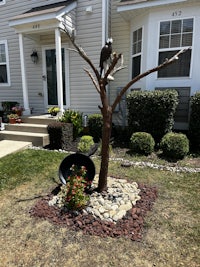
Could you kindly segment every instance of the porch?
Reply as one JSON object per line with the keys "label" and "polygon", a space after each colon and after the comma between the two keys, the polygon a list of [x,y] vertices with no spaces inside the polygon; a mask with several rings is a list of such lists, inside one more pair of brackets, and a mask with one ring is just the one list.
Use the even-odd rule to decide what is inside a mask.
{"label": "porch", "polygon": [[48,125],[54,121],[56,121],[57,117],[52,117],[48,114],[45,114],[41,115],[22,116],[22,123],[10,124],[5,123],[4,126],[4,130],[0,131],[0,146],[3,140],[5,144],[5,140],[6,140],[19,142],[17,146],[22,142],[26,142],[30,145],[42,147],[49,145],[49,135],[47,129]]}
{"label": "porch", "polygon": [[[70,106],[70,102],[68,78],[65,73],[68,73],[68,63],[67,48],[63,49],[63,45],[67,43],[67,39],[62,34],[63,24],[72,33],[75,29],[75,9],[77,5],[76,1],[72,0],[33,8],[22,14],[14,17],[9,22],[9,26],[14,28],[19,40],[19,50],[21,73],[22,92],[23,100],[24,114],[29,116],[34,102],[35,106],[39,106],[36,111],[38,113],[46,112],[49,107],[55,105],[59,106],[61,111]],[[32,53],[30,53],[30,47],[32,46]],[[36,109],[33,106],[34,114]],[[29,61],[31,56],[32,63]],[[34,91],[34,100],[33,97],[33,89]],[[39,90],[36,94],[35,90]]]}

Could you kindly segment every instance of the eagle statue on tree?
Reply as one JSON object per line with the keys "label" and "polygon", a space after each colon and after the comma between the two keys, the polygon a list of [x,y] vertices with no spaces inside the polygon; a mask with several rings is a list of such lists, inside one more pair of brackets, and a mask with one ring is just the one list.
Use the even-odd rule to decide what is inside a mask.
{"label": "eagle statue on tree", "polygon": [[[112,54],[112,46],[113,40],[112,38],[108,38],[105,44],[101,50],[100,59],[100,65],[99,63],[100,71],[100,75],[101,77],[104,69],[104,74],[106,73],[109,68],[109,66],[112,60],[111,56]],[[115,78],[110,75],[108,75],[107,79],[113,81],[111,80],[115,80],[113,79]]]}

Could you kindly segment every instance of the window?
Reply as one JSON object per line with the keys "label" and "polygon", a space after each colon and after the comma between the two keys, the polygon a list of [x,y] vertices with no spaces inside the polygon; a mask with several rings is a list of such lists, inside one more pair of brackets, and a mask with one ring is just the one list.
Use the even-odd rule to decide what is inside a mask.
{"label": "window", "polygon": [[[181,20],[165,21],[160,23],[159,48],[159,64],[161,64],[166,58],[170,58],[183,48],[192,47],[193,31],[193,19],[185,19]],[[167,68],[161,69],[158,73],[158,78],[175,77],[189,77],[190,73],[191,56],[192,50],[188,50],[187,52],[182,54],[176,62],[171,65],[166,67]]]}
{"label": "window", "polygon": [[7,0],[0,0],[0,5],[4,5],[6,1]]}
{"label": "window", "polygon": [[141,66],[141,60],[142,42],[142,28],[139,29],[133,32],[132,43],[132,78],[133,78],[140,74]]}
{"label": "window", "polygon": [[0,41],[0,84],[7,84],[9,83],[8,62],[8,57],[7,42],[5,41]]}

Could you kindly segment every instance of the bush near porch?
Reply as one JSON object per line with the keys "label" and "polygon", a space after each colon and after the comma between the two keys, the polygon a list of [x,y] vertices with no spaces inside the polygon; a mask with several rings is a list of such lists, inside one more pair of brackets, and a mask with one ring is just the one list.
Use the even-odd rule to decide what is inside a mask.
{"label": "bush near porch", "polygon": [[69,149],[69,145],[73,140],[73,127],[72,123],[56,122],[49,124],[47,128],[49,135],[50,143],[49,148],[52,149],[60,149],[65,150]]}

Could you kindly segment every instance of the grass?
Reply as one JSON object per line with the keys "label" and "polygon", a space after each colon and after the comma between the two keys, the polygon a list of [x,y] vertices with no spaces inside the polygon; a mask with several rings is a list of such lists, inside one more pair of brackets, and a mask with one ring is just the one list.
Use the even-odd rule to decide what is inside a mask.
{"label": "grass", "polygon": [[[109,165],[109,175],[126,178],[138,182],[157,186],[159,195],[153,209],[146,218],[146,224],[144,236],[141,242],[134,242],[122,238],[116,239],[82,235],[82,232],[74,232],[64,227],[59,227],[51,224],[47,221],[29,217],[29,210],[39,198],[49,193],[59,183],[58,174],[59,165],[66,154],[57,152],[36,150],[25,150],[0,159],[0,204],[0,263],[0,267],[25,266],[60,266],[87,267],[128,266],[146,267],[151,266],[168,267],[183,266],[198,267],[200,262],[199,243],[199,223],[200,219],[199,212],[199,187],[200,173],[193,174],[183,173],[174,173],[146,168],[122,168],[119,162],[111,161]],[[178,163],[184,165],[195,166],[189,158]],[[100,163],[99,159],[95,157],[94,162],[98,173]],[[159,163],[154,157],[152,162]],[[130,158],[123,153],[124,158]],[[141,160],[141,158],[134,158],[134,160]]]}

